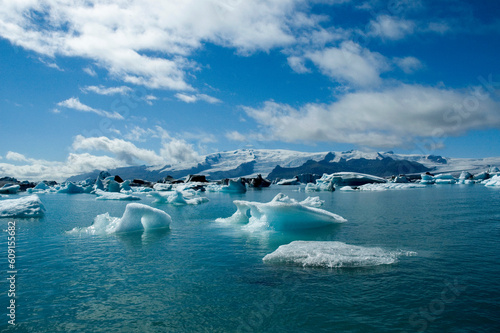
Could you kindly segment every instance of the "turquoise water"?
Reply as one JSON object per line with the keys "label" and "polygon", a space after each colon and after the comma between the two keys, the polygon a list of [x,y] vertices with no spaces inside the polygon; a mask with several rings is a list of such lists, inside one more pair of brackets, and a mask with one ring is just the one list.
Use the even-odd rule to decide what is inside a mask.
{"label": "turquoise water", "polygon": [[[67,234],[73,227],[89,227],[96,215],[109,212],[111,216],[121,217],[127,202],[96,201],[94,196],[85,194],[72,195],[52,194],[39,195],[46,208],[46,215],[39,219],[15,219],[17,228],[16,267],[16,326],[9,326],[5,309],[0,320],[0,330],[10,332],[362,332],[500,332],[500,190],[476,186],[451,185],[379,192],[327,192],[308,194],[293,186],[250,191],[245,194],[205,193],[210,201],[202,205],[177,207],[164,204],[151,204],[151,199],[143,196],[141,202],[166,211],[173,219],[170,230],[124,235],[103,235]],[[216,218],[230,216],[236,210],[231,200],[269,201],[280,191],[298,200],[317,195],[326,203],[321,207],[342,216],[349,222],[330,227],[298,232],[250,232],[240,226],[214,222]],[[415,256],[403,256],[394,264],[360,268],[308,268],[264,263],[261,258],[293,240],[337,241],[365,247],[379,247],[388,251],[416,251]],[[3,310],[8,306],[7,261],[7,233],[4,232],[0,243],[4,253],[0,302]],[[0,219],[2,230],[6,230],[9,219]]]}

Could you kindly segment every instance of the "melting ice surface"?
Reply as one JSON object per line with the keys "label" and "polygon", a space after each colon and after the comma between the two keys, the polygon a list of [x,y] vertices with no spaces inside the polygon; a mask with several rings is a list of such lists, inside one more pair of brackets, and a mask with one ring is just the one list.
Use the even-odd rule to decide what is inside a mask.
{"label": "melting ice surface", "polygon": [[37,195],[32,195],[16,199],[0,200],[0,217],[38,217],[44,214],[45,209],[40,199]]}
{"label": "melting ice surface", "polygon": [[165,228],[169,228],[171,221],[170,215],[163,211],[149,206],[137,203],[131,203],[126,206],[124,214],[121,218],[113,217],[109,216],[109,213],[98,215],[95,219],[93,225],[85,228],[75,228],[68,232],[70,233],[107,234],[116,233],[125,233]]}
{"label": "melting ice surface", "polygon": [[367,247],[351,245],[336,241],[294,241],[288,244],[280,246],[276,251],[266,255],[263,259],[263,262],[283,264],[289,264],[307,267],[323,267],[328,268],[351,267],[366,267],[391,264],[396,262],[398,257],[415,255],[415,252],[403,251],[388,251],[378,247]]}
{"label": "melting ice surface", "polygon": [[264,203],[236,200],[232,202],[237,206],[237,210],[230,218],[220,218],[215,221],[219,222],[246,223],[253,227],[268,227],[275,230],[285,230],[304,229],[322,227],[336,223],[346,222],[347,220],[338,215],[322,209],[316,208],[322,204],[318,197],[313,198],[309,197],[300,203],[279,192],[269,203]]}

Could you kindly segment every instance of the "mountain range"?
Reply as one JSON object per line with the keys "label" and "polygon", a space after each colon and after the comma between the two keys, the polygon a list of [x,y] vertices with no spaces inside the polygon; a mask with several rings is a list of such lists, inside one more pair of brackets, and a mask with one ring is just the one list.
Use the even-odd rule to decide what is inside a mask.
{"label": "mountain range", "polygon": [[[197,163],[182,163],[173,165],[157,166],[133,166],[107,170],[113,175],[118,175],[124,179],[141,179],[151,181],[157,181],[168,176],[178,179],[191,174],[202,174],[211,180],[217,180],[225,178],[254,177],[259,174],[271,180],[279,178],[290,178],[300,174],[319,174],[345,171],[365,173],[383,177],[402,174],[415,174],[424,172],[439,173],[449,172],[456,173],[464,170],[473,173],[485,171],[491,166],[500,166],[500,157],[472,159],[464,158],[449,158],[436,155],[398,154],[391,152],[366,152],[355,150],[340,152],[302,152],[286,150],[256,149],[240,149],[236,150],[214,153],[206,155]],[[96,178],[101,169],[93,172],[79,175],[68,178],[68,181],[78,181],[90,178]]]}

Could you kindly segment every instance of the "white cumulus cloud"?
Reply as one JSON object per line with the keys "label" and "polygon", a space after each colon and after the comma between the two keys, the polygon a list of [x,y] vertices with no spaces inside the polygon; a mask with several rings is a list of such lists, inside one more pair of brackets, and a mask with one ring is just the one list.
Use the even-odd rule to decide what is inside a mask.
{"label": "white cumulus cloud", "polygon": [[364,91],[349,93],[330,104],[311,103],[297,109],[285,104],[281,104],[271,101],[266,102],[262,108],[245,108],[247,114],[255,120],[264,131],[262,137],[268,140],[281,140],[287,142],[313,142],[317,141],[347,143],[379,148],[396,147],[411,148],[419,139],[461,135],[471,130],[490,128],[500,125],[499,103],[493,100],[486,94],[477,90],[461,91],[417,85],[401,85],[378,91]]}

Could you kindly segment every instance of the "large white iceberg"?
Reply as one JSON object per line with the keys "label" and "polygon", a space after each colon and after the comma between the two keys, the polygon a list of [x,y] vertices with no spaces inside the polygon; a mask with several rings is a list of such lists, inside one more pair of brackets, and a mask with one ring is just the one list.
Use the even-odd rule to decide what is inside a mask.
{"label": "large white iceberg", "polygon": [[156,199],[153,203],[166,203],[176,205],[196,205],[210,201],[205,197],[196,196],[196,194],[187,190],[185,191],[178,191],[156,192],[149,193]]}
{"label": "large white iceberg", "polygon": [[308,198],[301,202],[295,200],[288,197],[280,192],[273,200],[267,203],[254,202],[237,200],[233,201],[238,210],[229,218],[219,218],[215,221],[221,222],[244,223],[258,227],[268,227],[275,230],[288,230],[314,228],[321,227],[338,223],[346,222],[347,220],[336,214],[311,206],[317,206],[320,201],[319,198]]}
{"label": "large white iceberg", "polygon": [[45,209],[40,199],[37,195],[32,195],[16,199],[0,200],[0,218],[5,217],[38,217],[44,214]]}
{"label": "large white iceberg", "polygon": [[264,262],[271,263],[295,265],[306,267],[323,267],[328,268],[351,267],[366,267],[391,264],[395,263],[400,256],[407,255],[415,255],[415,252],[403,251],[388,251],[378,247],[366,247],[351,245],[336,241],[294,241],[289,244],[280,246],[276,251],[266,255],[263,259]]}
{"label": "large white iceberg", "polygon": [[120,233],[127,233],[140,231],[144,231],[169,228],[171,221],[170,215],[163,211],[149,206],[137,203],[129,203],[126,208],[122,218],[112,217],[107,213],[99,215],[95,218],[93,225],[85,228],[75,228],[69,232],[71,233],[105,234]]}

